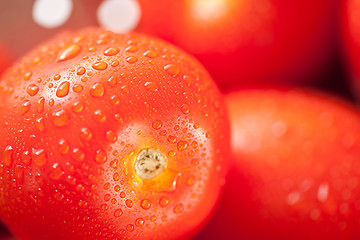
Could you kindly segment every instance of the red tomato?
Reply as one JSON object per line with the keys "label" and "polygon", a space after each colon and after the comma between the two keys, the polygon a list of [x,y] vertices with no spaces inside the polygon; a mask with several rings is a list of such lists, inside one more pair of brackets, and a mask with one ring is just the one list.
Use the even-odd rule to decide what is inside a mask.
{"label": "red tomato", "polygon": [[191,237],[206,220],[218,197],[218,192],[224,181],[224,161],[228,152],[228,124],[221,95],[206,71],[196,60],[174,46],[159,40],[136,34],[119,35],[99,29],[87,29],[74,33],[66,33],[35,49],[5,73],[0,82],[0,122],[2,130],[0,137],[0,215],[2,220],[19,239],[34,239],[39,236],[48,239],[176,239]]}
{"label": "red tomato", "polygon": [[293,84],[313,81],[312,75],[322,69],[329,60],[334,43],[335,11],[337,7],[338,0],[300,1],[276,0],[183,0],[179,1],[159,0],[139,0],[142,10],[142,18],[138,29],[144,32],[154,34],[172,42],[194,54],[207,68],[222,87],[231,88],[235,85],[249,85],[269,83]]}
{"label": "red tomato", "polygon": [[231,124],[233,165],[219,210],[209,225],[197,239],[306,239],[310,240],[321,239],[357,239],[360,235],[360,158],[360,115],[358,111],[339,101],[330,98],[296,90],[289,91],[267,90],[236,91],[227,96],[227,101]]}

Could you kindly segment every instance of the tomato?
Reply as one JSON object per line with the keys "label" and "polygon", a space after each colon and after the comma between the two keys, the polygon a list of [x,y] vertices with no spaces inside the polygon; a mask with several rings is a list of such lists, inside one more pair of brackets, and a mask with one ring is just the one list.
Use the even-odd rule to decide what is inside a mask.
{"label": "tomato", "polygon": [[320,72],[330,60],[335,41],[336,10],[338,4],[338,0],[302,1],[272,0],[248,0],[244,1],[232,0],[188,0],[176,1],[160,0],[156,1],[148,0],[139,0],[142,11],[142,17],[137,30],[156,35],[174,43],[192,53],[204,64],[220,85],[230,91],[234,85],[281,84],[296,84],[314,81],[314,74]]}
{"label": "tomato", "polygon": [[213,208],[224,180],[229,143],[229,128],[223,99],[209,75],[196,60],[181,50],[160,40],[137,34],[117,34],[100,29],[92,29],[63,33],[32,51],[5,73],[0,82],[0,121],[2,132],[0,139],[0,217],[18,239],[34,239],[39,236],[48,239],[183,239],[190,237],[204,224]]}
{"label": "tomato", "polygon": [[360,113],[350,106],[332,97],[299,90],[250,90],[230,93],[226,98],[230,117],[232,138],[231,142],[233,163],[220,207],[209,225],[197,239],[338,239],[358,239],[360,232],[359,227],[360,221],[360,187],[359,183],[360,163],[359,157],[360,151]]}

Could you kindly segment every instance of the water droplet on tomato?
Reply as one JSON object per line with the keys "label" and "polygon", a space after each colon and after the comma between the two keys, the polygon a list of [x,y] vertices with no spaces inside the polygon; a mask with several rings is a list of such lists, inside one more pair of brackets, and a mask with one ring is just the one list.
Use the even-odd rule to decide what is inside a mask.
{"label": "water droplet on tomato", "polygon": [[62,82],[57,89],[56,94],[57,97],[65,97],[67,94],[68,96],[70,83],[66,81],[64,82]]}
{"label": "water droplet on tomato", "polygon": [[129,63],[133,63],[137,62],[138,59],[136,57],[132,56],[129,57],[125,60]]}
{"label": "water droplet on tomato", "polygon": [[130,208],[133,206],[133,201],[129,199],[128,198],[125,202],[126,206]]}
{"label": "water droplet on tomato", "polygon": [[159,120],[155,120],[152,125],[153,128],[157,130],[161,128],[162,126],[162,122]]}
{"label": "water droplet on tomato", "polygon": [[181,110],[184,114],[188,114],[190,112],[190,108],[189,105],[185,104],[184,103],[181,107]]}
{"label": "water droplet on tomato", "polygon": [[74,148],[71,154],[72,158],[75,159],[75,160],[80,162],[84,160],[85,156],[85,154],[82,150],[78,148]]}
{"label": "water droplet on tomato", "polygon": [[155,51],[150,50],[146,51],[143,55],[149,58],[153,58],[157,56],[159,54]]}
{"label": "water droplet on tomato", "polygon": [[81,128],[80,132],[80,136],[83,140],[87,141],[91,140],[93,135],[91,130],[88,128]]}
{"label": "water droplet on tomato", "polygon": [[144,225],[145,221],[143,218],[138,218],[138,220],[137,218],[135,222],[136,226],[138,226],[139,227]]}
{"label": "water droplet on tomato", "polygon": [[54,79],[55,80],[59,80],[61,77],[61,75],[59,74],[55,74]]}
{"label": "water droplet on tomato", "polygon": [[108,85],[112,87],[116,85],[117,80],[116,77],[112,76],[107,80]]}
{"label": "water droplet on tomato", "polygon": [[108,66],[107,63],[103,62],[97,62],[93,64],[92,67],[93,69],[98,70],[105,70],[107,67]]}
{"label": "water droplet on tomato", "polygon": [[114,211],[114,216],[116,217],[120,217],[123,213],[124,212],[120,209],[118,209]]}
{"label": "water droplet on tomato", "polygon": [[36,105],[38,113],[41,113],[44,109],[44,105],[45,101],[44,97],[40,97],[39,100],[38,100]]}
{"label": "water droplet on tomato", "polygon": [[144,85],[146,88],[152,91],[158,91],[158,87],[156,83],[152,82],[146,82]]}
{"label": "water droplet on tomato", "polygon": [[179,203],[180,204],[175,205],[174,210],[173,209],[174,213],[179,214],[183,212],[184,211],[184,207],[183,204]]}
{"label": "water droplet on tomato", "polygon": [[146,210],[150,208],[151,206],[151,202],[147,199],[143,199],[141,202],[141,207]]}
{"label": "water droplet on tomato", "polygon": [[24,74],[24,80],[29,80],[31,78],[32,74],[32,72],[28,72]]}
{"label": "water droplet on tomato", "polygon": [[64,139],[60,139],[59,142],[59,146],[58,148],[60,153],[64,155],[68,153],[70,147],[68,143]]}
{"label": "water droplet on tomato", "polygon": [[96,152],[95,157],[95,161],[98,163],[103,163],[107,161],[107,156],[106,152],[102,149],[98,149]]}
{"label": "water droplet on tomato", "polygon": [[173,144],[177,141],[177,138],[175,136],[169,135],[167,140],[169,140],[167,141]]}
{"label": "water droplet on tomato", "polygon": [[105,91],[104,87],[102,83],[96,83],[91,87],[90,92],[91,96],[96,97],[102,97],[104,95]]}
{"label": "water droplet on tomato", "polygon": [[111,130],[110,130],[106,132],[106,138],[109,142],[113,143],[117,140],[117,136],[115,132]]}
{"label": "water droplet on tomato", "polygon": [[29,151],[23,151],[22,154],[21,158],[23,163],[26,165],[30,165],[31,163],[31,155]]}
{"label": "water droplet on tomato", "polygon": [[81,75],[85,74],[86,70],[84,67],[79,67],[77,70],[77,75]]}
{"label": "water droplet on tomato", "polygon": [[169,203],[169,199],[166,197],[161,197],[159,201],[159,205],[162,207],[166,207]]}
{"label": "water droplet on tomato", "polygon": [[45,130],[45,126],[44,119],[43,117],[39,117],[38,119],[37,117],[35,124],[37,128],[41,131],[44,131]]}
{"label": "water droplet on tomato", "polygon": [[57,60],[57,62],[60,62],[72,59],[79,55],[79,54],[81,51],[81,46],[77,45],[79,44],[74,43],[74,44],[69,45],[61,51]]}
{"label": "water droplet on tomato", "polygon": [[113,105],[118,105],[120,102],[120,97],[116,95],[112,95],[114,96],[111,96],[110,100]]}
{"label": "water droplet on tomato", "polygon": [[33,149],[32,152],[32,157],[34,164],[35,164],[40,167],[41,167],[45,165],[47,161],[47,158],[45,150],[41,149],[35,150],[37,149]]}
{"label": "water droplet on tomato", "polygon": [[27,88],[27,92],[30,96],[34,96],[38,93],[39,89],[39,88],[38,86],[34,84],[30,84]]}
{"label": "water droplet on tomato", "polygon": [[62,168],[58,163],[54,163],[49,174],[49,178],[53,180],[57,180],[61,178],[64,173],[63,169]]}
{"label": "water droplet on tomato", "polygon": [[138,51],[138,48],[135,46],[130,46],[126,48],[125,51],[128,52],[134,52]]}
{"label": "water droplet on tomato", "polygon": [[167,73],[174,77],[178,74],[179,74],[180,70],[180,69],[177,65],[171,64],[169,64],[165,66],[164,69]]}
{"label": "water droplet on tomato", "polygon": [[186,150],[188,147],[188,142],[186,141],[179,141],[177,145],[177,149],[180,151]]}
{"label": "water droplet on tomato", "polygon": [[70,115],[65,110],[61,109],[62,110],[58,110],[52,113],[52,119],[51,119],[54,125],[58,127],[62,127],[67,125],[70,121]]}
{"label": "water droplet on tomato", "polygon": [[8,147],[7,145],[3,152],[3,161],[5,166],[10,167],[12,164],[13,158],[13,154],[14,150],[13,150],[12,146],[8,145]]}
{"label": "water droplet on tomato", "polygon": [[74,103],[72,107],[72,110],[76,113],[78,113],[82,111],[84,107],[84,104],[80,101],[78,101]]}
{"label": "water droplet on tomato", "polygon": [[116,47],[110,47],[108,48],[104,51],[104,55],[107,56],[113,56],[117,54],[118,52],[119,54],[119,49]]}
{"label": "water droplet on tomato", "polygon": [[74,92],[78,93],[82,91],[83,90],[83,86],[80,84],[74,84],[73,89]]}
{"label": "water droplet on tomato", "polygon": [[99,109],[99,110],[94,111],[93,116],[94,120],[98,122],[102,123],[106,121],[107,117],[106,113],[102,110]]}
{"label": "water droplet on tomato", "polygon": [[27,113],[30,109],[31,108],[31,104],[29,100],[26,100],[22,102],[20,110],[20,114],[23,115]]}

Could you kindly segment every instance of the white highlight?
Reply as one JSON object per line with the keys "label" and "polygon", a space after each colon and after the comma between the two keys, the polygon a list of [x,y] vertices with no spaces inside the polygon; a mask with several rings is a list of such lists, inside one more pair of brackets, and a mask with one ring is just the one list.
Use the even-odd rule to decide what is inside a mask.
{"label": "white highlight", "polygon": [[141,16],[141,9],[139,3],[135,0],[104,0],[100,5],[97,11],[97,18],[100,25],[112,31],[117,32],[126,32],[134,30],[138,24],[140,20]]}
{"label": "white highlight", "polygon": [[67,21],[71,14],[73,8],[73,4],[72,0],[36,0],[33,6],[32,15],[35,22],[39,25],[46,28],[55,28],[62,25]]}
{"label": "white highlight", "polygon": [[321,183],[323,184],[319,185],[317,196],[317,197],[320,202],[325,202],[327,200],[328,196],[329,187],[328,183]]}

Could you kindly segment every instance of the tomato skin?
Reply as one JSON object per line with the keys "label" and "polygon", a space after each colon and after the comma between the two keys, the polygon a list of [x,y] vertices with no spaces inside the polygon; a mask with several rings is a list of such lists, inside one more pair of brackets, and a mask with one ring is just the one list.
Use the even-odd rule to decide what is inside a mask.
{"label": "tomato skin", "polygon": [[[45,239],[169,239],[189,238],[203,225],[215,203],[225,175],[229,133],[226,112],[221,95],[208,74],[196,60],[177,48],[160,40],[136,34],[119,35],[99,29],[87,29],[74,33],[65,33],[35,49],[5,73],[0,82],[0,121],[3,131],[0,137],[0,217],[18,239],[35,239],[40,236]],[[167,160],[166,168],[155,178],[144,180],[134,168],[139,152],[150,148],[160,151]]]}
{"label": "tomato skin", "polygon": [[233,158],[232,165],[223,197],[217,212],[208,226],[196,239],[264,239],[359,239],[359,214],[360,210],[359,199],[360,143],[358,132],[360,132],[360,115],[357,110],[331,97],[298,90],[250,90],[230,93],[226,98],[230,117],[232,138],[231,142]]}
{"label": "tomato skin", "polygon": [[291,85],[318,81],[314,76],[330,62],[335,43],[336,11],[339,1],[304,1],[268,0],[245,1],[229,0],[191,0],[173,1],[161,0],[156,2],[149,0],[139,0],[142,8],[142,18],[138,28],[141,31],[159,36],[183,48],[196,56],[210,72],[221,87],[230,91],[234,86],[272,84],[282,84]]}

